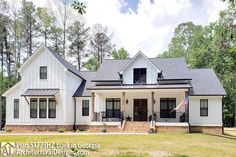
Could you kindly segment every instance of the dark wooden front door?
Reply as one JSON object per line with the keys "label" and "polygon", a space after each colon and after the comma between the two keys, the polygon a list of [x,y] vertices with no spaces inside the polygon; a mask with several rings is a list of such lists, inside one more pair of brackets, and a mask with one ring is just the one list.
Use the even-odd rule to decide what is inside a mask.
{"label": "dark wooden front door", "polygon": [[133,112],[134,116],[132,117],[134,117],[134,121],[147,121],[147,99],[134,99],[134,105]]}

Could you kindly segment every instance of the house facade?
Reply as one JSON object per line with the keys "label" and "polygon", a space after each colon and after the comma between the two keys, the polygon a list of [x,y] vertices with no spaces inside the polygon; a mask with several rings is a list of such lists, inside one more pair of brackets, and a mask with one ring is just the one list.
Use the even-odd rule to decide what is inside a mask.
{"label": "house facade", "polygon": [[221,133],[223,129],[222,114],[222,98],[226,94],[220,82],[212,69],[189,69],[184,58],[147,58],[142,52],[138,52],[133,58],[121,60],[110,59],[104,60],[99,69],[95,72],[87,72],[79,71],[59,55],[43,45],[41,45],[35,52],[20,68],[21,80],[4,94],[7,103],[6,108],[6,127],[16,130],[56,130],[63,127],[67,130],[88,129],[92,132],[98,132],[104,129],[109,132],[147,132],[151,127],[158,131],[206,132]]}

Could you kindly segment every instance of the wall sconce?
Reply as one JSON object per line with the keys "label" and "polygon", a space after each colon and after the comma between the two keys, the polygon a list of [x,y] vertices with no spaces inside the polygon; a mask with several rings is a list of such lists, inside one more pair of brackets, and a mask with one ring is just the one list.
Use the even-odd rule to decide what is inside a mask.
{"label": "wall sconce", "polygon": [[153,101],[154,105],[155,103],[155,98]]}
{"label": "wall sconce", "polygon": [[128,99],[126,99],[126,104],[128,104]]}

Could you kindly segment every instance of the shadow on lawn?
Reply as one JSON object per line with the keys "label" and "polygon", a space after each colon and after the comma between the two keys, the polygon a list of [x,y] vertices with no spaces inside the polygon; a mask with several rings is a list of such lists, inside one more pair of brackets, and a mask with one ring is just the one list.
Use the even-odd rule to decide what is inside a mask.
{"label": "shadow on lawn", "polygon": [[205,134],[211,136],[221,137],[229,139],[236,140],[236,136],[231,135],[226,133],[222,134],[224,135],[214,134]]}

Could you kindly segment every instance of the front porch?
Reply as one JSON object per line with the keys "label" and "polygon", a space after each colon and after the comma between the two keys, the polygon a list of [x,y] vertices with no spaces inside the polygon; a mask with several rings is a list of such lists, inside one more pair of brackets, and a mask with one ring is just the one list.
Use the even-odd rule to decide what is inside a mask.
{"label": "front porch", "polygon": [[99,122],[112,122],[135,121],[151,122],[174,123],[183,123],[188,122],[188,105],[185,106],[176,111],[172,110],[181,103],[188,94],[188,89],[184,88],[185,89],[158,89],[152,90],[148,89],[136,90],[101,90],[92,92],[92,110],[91,108],[92,114],[92,123]]}

